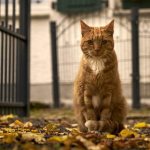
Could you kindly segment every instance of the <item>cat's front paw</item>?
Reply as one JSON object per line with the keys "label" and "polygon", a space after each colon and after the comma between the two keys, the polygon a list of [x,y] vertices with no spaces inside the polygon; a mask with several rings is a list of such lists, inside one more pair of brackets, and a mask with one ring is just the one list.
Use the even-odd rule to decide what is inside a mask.
{"label": "cat's front paw", "polygon": [[85,123],[85,125],[88,129],[88,131],[96,131],[98,127],[97,121],[93,120],[87,120]]}
{"label": "cat's front paw", "polygon": [[88,128],[82,125],[79,125],[78,127],[80,132],[87,132],[88,130]]}

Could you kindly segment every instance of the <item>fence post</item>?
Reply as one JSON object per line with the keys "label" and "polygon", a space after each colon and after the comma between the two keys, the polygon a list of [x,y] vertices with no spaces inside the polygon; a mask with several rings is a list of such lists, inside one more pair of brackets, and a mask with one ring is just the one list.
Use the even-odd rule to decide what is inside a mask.
{"label": "fence post", "polygon": [[133,99],[132,103],[132,107],[136,109],[140,108],[140,82],[139,84],[140,80],[139,67],[139,16],[138,7],[134,7],[136,8],[132,8],[131,13],[131,22],[132,38],[132,101]]}
{"label": "fence post", "polygon": [[56,22],[52,21],[50,23],[50,27],[51,43],[51,48],[52,64],[52,85],[53,101],[53,105],[55,108],[59,108],[60,104],[59,88],[59,82],[58,69],[58,65],[57,52],[58,48],[57,50],[57,45],[56,30]]}
{"label": "fence post", "polygon": [[24,116],[29,116],[30,114],[29,109],[30,111],[30,17],[31,5],[31,0],[22,0],[18,1],[20,2],[20,33],[24,35],[26,38],[27,39],[26,42],[22,48],[23,54],[23,60],[24,62],[22,70],[23,70],[22,74],[24,77],[23,76],[24,81],[22,81],[22,89],[23,87],[22,94],[23,100],[26,106],[25,107],[25,114],[21,114]]}

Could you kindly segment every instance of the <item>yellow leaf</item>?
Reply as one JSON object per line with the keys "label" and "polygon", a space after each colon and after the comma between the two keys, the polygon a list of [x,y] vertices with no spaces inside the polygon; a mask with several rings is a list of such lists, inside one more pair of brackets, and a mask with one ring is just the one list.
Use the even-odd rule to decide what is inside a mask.
{"label": "yellow leaf", "polygon": [[3,138],[3,142],[6,143],[11,144],[9,143],[13,143],[16,139],[16,137],[19,135],[16,133],[5,133]]}
{"label": "yellow leaf", "polygon": [[51,132],[51,131],[55,131],[58,127],[58,125],[53,123],[50,123],[44,127],[44,129]]}
{"label": "yellow leaf", "polygon": [[147,125],[146,122],[138,122],[140,123],[136,123],[134,126],[134,128],[143,128],[148,127],[148,123]]}
{"label": "yellow leaf", "polygon": [[36,133],[38,133],[38,130],[34,129],[35,130],[31,130],[31,132]]}
{"label": "yellow leaf", "polygon": [[23,127],[24,125],[21,121],[17,120],[15,122],[10,124],[9,126],[15,128]]}
{"label": "yellow leaf", "polygon": [[0,139],[4,138],[4,136],[2,135],[0,135]]}
{"label": "yellow leaf", "polygon": [[34,140],[36,142],[40,144],[43,144],[45,141],[44,135],[42,134],[29,133],[31,132],[22,134],[22,140],[25,141],[30,141]]}
{"label": "yellow leaf", "polygon": [[142,134],[141,137],[144,138],[146,137],[146,134]]}
{"label": "yellow leaf", "polygon": [[3,131],[8,133],[12,133],[16,132],[15,129],[9,128],[3,128]]}
{"label": "yellow leaf", "polygon": [[76,136],[76,139],[80,141],[86,148],[88,150],[99,150],[102,149],[98,146],[97,148],[97,145],[94,145],[96,144],[91,141],[87,139],[86,139],[83,137],[79,135],[80,136]]}
{"label": "yellow leaf", "polygon": [[5,115],[0,117],[0,121],[8,121],[6,120],[11,119],[15,117],[17,117],[12,114],[8,114],[10,115]]}
{"label": "yellow leaf", "polygon": [[62,136],[55,136],[51,137],[46,141],[51,142],[53,141],[54,142],[63,142],[67,140],[68,138],[68,136],[66,135]]}
{"label": "yellow leaf", "polygon": [[107,133],[106,138],[111,139],[115,138],[117,136],[112,134],[108,134]]}
{"label": "yellow leaf", "polygon": [[24,124],[24,128],[30,128],[34,125],[30,122],[27,122]]}
{"label": "yellow leaf", "polygon": [[124,138],[129,137],[135,136],[133,137],[139,137],[139,134],[129,129],[123,129],[120,133],[121,137],[126,137]]}
{"label": "yellow leaf", "polygon": [[4,132],[0,130],[0,134]]}

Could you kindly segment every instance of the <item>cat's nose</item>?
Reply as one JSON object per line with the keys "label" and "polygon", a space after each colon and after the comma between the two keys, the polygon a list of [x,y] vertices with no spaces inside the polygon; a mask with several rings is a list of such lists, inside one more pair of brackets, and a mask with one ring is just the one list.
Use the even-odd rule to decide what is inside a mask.
{"label": "cat's nose", "polygon": [[100,50],[100,46],[99,45],[95,45],[94,48],[95,51],[99,51]]}

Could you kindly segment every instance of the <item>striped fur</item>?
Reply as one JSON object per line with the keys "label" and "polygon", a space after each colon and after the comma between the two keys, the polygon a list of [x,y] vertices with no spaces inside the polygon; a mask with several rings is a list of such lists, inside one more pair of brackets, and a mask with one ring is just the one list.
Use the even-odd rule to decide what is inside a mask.
{"label": "striped fur", "polygon": [[83,54],[81,61],[79,70],[76,78],[74,84],[74,102],[75,112],[77,119],[80,131],[84,131],[83,132],[96,130],[100,131],[117,132],[122,128],[126,116],[127,108],[126,102],[121,89],[121,84],[118,71],[118,64],[116,55],[114,50],[113,31],[113,27],[114,21],[111,22],[107,25],[103,27],[90,27],[81,20],[81,31],[82,35],[81,42],[81,47]]}

